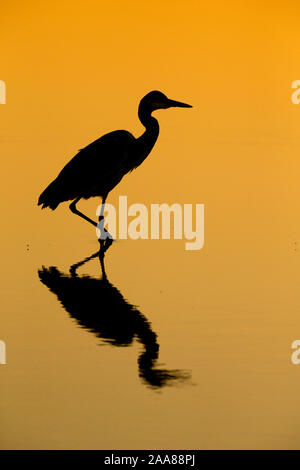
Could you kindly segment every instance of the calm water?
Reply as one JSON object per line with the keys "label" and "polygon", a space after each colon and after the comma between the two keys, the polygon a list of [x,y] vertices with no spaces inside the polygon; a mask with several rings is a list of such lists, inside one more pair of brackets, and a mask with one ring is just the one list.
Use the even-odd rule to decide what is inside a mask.
{"label": "calm water", "polygon": [[[0,447],[4,449],[254,449],[300,449],[300,365],[291,364],[292,342],[300,338],[300,105],[291,104],[292,82],[299,79],[299,17],[296,2],[225,2],[127,1],[101,2],[97,0],[45,2],[1,2],[1,77],[7,85],[7,103],[0,106],[1,212],[0,339],[7,343],[7,365],[0,365]],[[103,134],[116,129],[127,129],[137,137],[143,130],[136,113],[140,98],[155,88],[165,92],[170,98],[190,103],[194,108],[156,111],[161,128],[160,136],[149,158],[119,184],[106,201],[116,205],[118,195],[128,195],[128,203],[203,203],[205,207],[205,246],[200,252],[185,252],[184,241],[117,241],[104,259],[107,278],[103,279],[98,258],[79,264],[98,249],[95,231],[61,204],[54,213],[37,207],[37,197],[77,151]],[[98,200],[80,202],[78,208],[94,218]]]}
{"label": "calm water", "polygon": [[[1,448],[23,448],[125,449],[134,448],[299,448],[299,368],[291,363],[291,342],[298,337],[300,299],[297,273],[299,262],[296,240],[275,250],[272,242],[259,238],[246,251],[242,245],[230,246],[228,241],[208,243],[201,252],[186,252],[182,241],[118,241],[112,246],[105,259],[106,279],[102,277],[99,259],[95,257],[79,264],[98,249],[92,228],[61,210],[68,220],[85,234],[85,240],[76,235],[69,241],[66,232],[61,241],[40,240],[38,233],[24,244],[12,238],[2,284],[2,299],[1,337],[7,344],[7,364],[1,367]],[[50,224],[54,216],[42,215],[36,210],[37,221],[41,217]],[[69,232],[66,225],[57,231]]]}

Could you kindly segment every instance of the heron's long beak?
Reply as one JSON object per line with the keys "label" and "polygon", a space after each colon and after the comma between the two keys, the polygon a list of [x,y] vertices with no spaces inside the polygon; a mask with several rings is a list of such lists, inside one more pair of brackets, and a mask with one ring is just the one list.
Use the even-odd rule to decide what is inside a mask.
{"label": "heron's long beak", "polygon": [[191,108],[192,106],[188,104],[173,100],[168,99],[170,100],[168,100],[169,107],[178,107]]}

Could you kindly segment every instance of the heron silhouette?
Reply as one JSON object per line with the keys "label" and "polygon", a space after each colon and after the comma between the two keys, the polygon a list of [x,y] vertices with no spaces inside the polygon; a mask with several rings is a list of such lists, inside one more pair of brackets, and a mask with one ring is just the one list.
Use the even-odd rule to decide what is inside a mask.
{"label": "heron silhouette", "polygon": [[[145,384],[154,389],[158,389],[168,385],[176,385],[190,379],[190,371],[178,370],[169,370],[157,366],[159,355],[159,346],[156,333],[151,329],[151,324],[138,308],[128,302],[121,293],[108,279],[105,271],[103,254],[98,249],[96,253],[71,266],[68,274],[62,273],[55,267],[43,268],[38,270],[39,280],[55,294],[62,305],[72,318],[76,320],[79,325],[93,333],[105,343],[113,346],[126,347],[131,345],[135,338],[144,347],[138,358],[138,372],[140,377]],[[94,258],[99,258],[102,274],[100,278],[94,278],[87,275],[78,275],[78,269]]]}
{"label": "heron silhouette", "polygon": [[[38,202],[44,208],[49,207],[54,211],[61,202],[73,200],[69,207],[72,212],[100,229],[100,248],[104,253],[112,242],[112,238],[104,227],[104,211],[106,199],[109,193],[121,180],[123,176],[135,169],[144,161],[151,151],[159,135],[159,123],[152,115],[155,110],[176,107],[189,108],[193,106],[181,102],[168,99],[166,95],[158,91],[152,91],[143,97],[139,105],[138,116],[145,129],[144,133],[136,139],[130,132],[123,130],[117,130],[104,135],[79,151],[65,166],[54,181],[40,195]],[[76,205],[80,199],[88,199],[97,196],[102,197],[102,204],[98,224],[77,209]]]}

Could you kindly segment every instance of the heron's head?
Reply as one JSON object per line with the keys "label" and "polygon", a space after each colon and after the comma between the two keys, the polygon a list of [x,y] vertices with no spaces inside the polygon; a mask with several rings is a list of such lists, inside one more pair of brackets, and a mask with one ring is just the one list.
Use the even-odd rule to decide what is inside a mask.
{"label": "heron's head", "polygon": [[166,95],[159,91],[152,91],[143,97],[141,101],[140,105],[144,107],[151,112],[156,110],[159,109],[166,109],[172,107],[177,107],[190,108],[193,106],[181,102],[169,99]]}

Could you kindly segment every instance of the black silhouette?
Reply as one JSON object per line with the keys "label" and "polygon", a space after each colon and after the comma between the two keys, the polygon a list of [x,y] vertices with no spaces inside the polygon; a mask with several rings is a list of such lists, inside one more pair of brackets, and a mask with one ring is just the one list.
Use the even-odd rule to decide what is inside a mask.
{"label": "black silhouette", "polygon": [[[151,91],[140,101],[138,112],[139,118],[146,130],[139,138],[135,138],[132,134],[124,130],[114,131],[103,136],[79,151],[62,170],[57,177],[44,191],[39,197],[38,204],[43,208],[48,207],[55,210],[62,201],[74,200],[69,206],[71,211],[100,229],[101,233],[100,237],[101,249],[107,249],[111,242],[111,237],[104,228],[103,218],[105,201],[109,192],[120,182],[124,175],[138,167],[150,153],[158,137],[159,131],[158,121],[150,114],[155,110],[173,107],[191,107],[190,105],[169,99],[162,93],[158,91]],[[76,205],[81,198],[87,199],[99,195],[102,199],[102,207],[98,224],[77,209]]]}
{"label": "black silhouette", "polygon": [[[161,369],[155,367],[159,354],[159,346],[156,335],[151,328],[151,324],[137,308],[125,300],[120,291],[108,281],[105,271],[103,256],[100,250],[82,261],[71,266],[69,274],[64,274],[55,267],[43,268],[38,271],[41,282],[47,286],[51,292],[55,293],[64,308],[78,323],[82,327],[92,332],[104,342],[114,346],[129,346],[135,338],[143,345],[144,349],[138,359],[138,365],[139,375],[147,385],[153,388],[158,388],[168,385],[172,385],[189,378],[190,374],[186,371]],[[77,269],[90,260],[99,257],[103,277],[99,279],[88,276],[78,276]]]}

